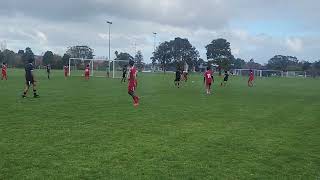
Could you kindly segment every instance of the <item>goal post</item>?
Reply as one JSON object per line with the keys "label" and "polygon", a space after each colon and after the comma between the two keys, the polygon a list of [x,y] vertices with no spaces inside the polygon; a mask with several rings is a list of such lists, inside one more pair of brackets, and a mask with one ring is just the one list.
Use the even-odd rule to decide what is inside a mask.
{"label": "goal post", "polygon": [[129,63],[129,60],[111,60],[110,63],[109,70],[110,68],[109,72],[112,72],[112,78],[122,78],[122,76],[123,68],[127,68]]}
{"label": "goal post", "polygon": [[121,78],[122,76],[122,69],[130,62],[127,60],[115,60],[99,59],[95,59],[75,58],[69,58],[69,76],[83,76],[85,67],[89,64],[90,66],[90,76],[97,77],[104,77]]}

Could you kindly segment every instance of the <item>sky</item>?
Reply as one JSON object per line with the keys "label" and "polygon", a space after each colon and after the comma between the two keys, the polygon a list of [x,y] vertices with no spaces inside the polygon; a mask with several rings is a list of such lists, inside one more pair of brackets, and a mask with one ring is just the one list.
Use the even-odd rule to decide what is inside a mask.
{"label": "sky", "polygon": [[74,45],[87,45],[94,49],[97,58],[107,57],[108,53],[108,25],[106,21],[112,21],[111,30],[111,58],[115,57],[113,51],[128,52],[133,55],[138,50],[142,51],[145,62],[150,62],[150,58],[154,49],[154,39],[153,32],[157,32],[156,41],[157,46],[164,41],[169,41],[176,37],[187,38],[197,49],[200,53],[201,58],[207,60],[205,46],[217,38],[225,38],[230,42],[233,55],[238,58],[242,58],[248,61],[252,58],[258,63],[265,63],[275,55],[292,55],[301,60],[315,61],[320,59],[320,1],[316,0],[76,0],[0,0],[0,42],[6,44],[7,48],[16,51],[30,46],[35,54],[42,55],[45,51],[50,50],[57,54],[63,55],[67,48]]}

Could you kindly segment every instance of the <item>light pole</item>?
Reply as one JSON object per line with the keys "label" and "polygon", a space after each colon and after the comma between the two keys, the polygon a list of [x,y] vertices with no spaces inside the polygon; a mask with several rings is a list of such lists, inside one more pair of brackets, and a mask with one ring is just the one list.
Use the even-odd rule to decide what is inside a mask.
{"label": "light pole", "polygon": [[[110,72],[111,55],[111,48],[110,50],[111,46],[110,43],[111,45],[111,34],[110,36],[111,30],[111,25],[114,24],[110,21],[107,21],[107,22],[109,25],[109,50],[108,54],[109,66],[109,74]],[[113,78],[114,76],[114,61],[113,63]]]}
{"label": "light pole", "polygon": [[109,25],[109,61],[111,59],[110,56],[110,49],[111,37],[110,32],[111,34],[111,28],[112,22],[111,21],[107,21],[107,22]]}
{"label": "light pole", "polygon": [[156,39],[157,33],[155,32],[153,32],[154,38],[154,53],[156,50]]}
{"label": "light pole", "polygon": [[[156,32],[153,32],[153,35],[154,35],[154,53],[153,53],[153,56],[155,56],[155,51],[156,51],[156,36],[157,36],[157,33]],[[153,69],[156,67],[153,67]],[[155,66],[153,65],[153,66]],[[154,57],[155,58],[155,57]],[[153,63],[152,64],[153,64]]]}

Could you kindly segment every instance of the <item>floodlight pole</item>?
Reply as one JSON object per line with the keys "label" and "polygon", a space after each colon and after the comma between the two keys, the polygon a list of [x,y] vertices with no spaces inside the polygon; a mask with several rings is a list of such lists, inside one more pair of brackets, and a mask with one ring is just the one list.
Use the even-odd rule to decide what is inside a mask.
{"label": "floodlight pole", "polygon": [[156,39],[157,33],[155,32],[153,32],[154,38],[154,53],[156,50]]}
{"label": "floodlight pole", "polygon": [[[111,42],[111,25],[114,24],[110,21],[107,21],[107,22],[109,25],[109,50],[108,54],[109,64],[109,72],[110,74],[110,69],[111,55],[111,44],[110,46]],[[113,63],[113,79],[114,77],[114,61]]]}
{"label": "floodlight pole", "polygon": [[[153,32],[154,38],[154,52],[153,56],[155,55],[156,47],[156,39],[157,33],[155,32]],[[156,57],[154,57],[154,58],[155,58]],[[154,67],[153,66],[153,68],[154,68]]]}

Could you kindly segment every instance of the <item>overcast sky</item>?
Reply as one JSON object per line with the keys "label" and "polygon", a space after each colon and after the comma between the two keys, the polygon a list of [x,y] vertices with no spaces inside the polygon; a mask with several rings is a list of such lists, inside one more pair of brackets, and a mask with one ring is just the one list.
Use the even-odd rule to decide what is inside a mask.
{"label": "overcast sky", "polygon": [[198,49],[202,58],[206,60],[205,50],[204,46],[216,38],[226,38],[231,44],[232,52],[235,56],[248,60],[252,58],[261,63],[265,63],[273,56],[277,54],[296,56],[300,59],[312,61],[320,60],[320,1],[316,0],[51,0],[0,0],[0,42],[6,41],[7,48],[17,51],[28,46],[37,54],[42,54],[49,49],[58,54],[63,54],[70,45],[88,45],[94,49],[96,57],[107,56],[108,48],[108,28],[106,20],[112,21],[111,34],[111,45],[112,57],[115,50],[128,52],[133,55],[136,49],[142,51],[146,62],[150,62],[150,57],[153,51],[153,44],[154,40],[152,32],[157,32],[157,44],[163,41],[170,40],[176,37],[188,38],[193,45]]}

